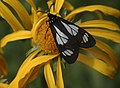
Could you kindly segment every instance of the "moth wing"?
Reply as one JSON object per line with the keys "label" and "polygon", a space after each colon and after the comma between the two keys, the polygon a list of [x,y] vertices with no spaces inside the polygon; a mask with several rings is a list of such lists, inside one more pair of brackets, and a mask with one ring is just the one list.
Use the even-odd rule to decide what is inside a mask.
{"label": "moth wing", "polygon": [[63,18],[58,17],[57,16],[53,15],[55,19],[56,17],[58,18],[52,23],[48,23],[50,24],[51,31],[53,35],[54,39],[56,43],[56,45],[59,51],[61,56],[70,64],[75,62],[78,56],[79,52],[79,47],[86,48],[88,48],[94,46],[96,42],[95,43],[95,39],[91,36],[93,35],[91,35],[83,29],[76,25],[63,19]]}
{"label": "moth wing", "polygon": [[[90,48],[90,47],[93,47],[96,44],[96,42],[93,36],[83,29],[84,29],[70,22],[67,21],[61,18],[60,18],[61,20],[60,21],[65,28],[68,31],[68,33],[66,33],[68,35],[68,33],[70,34],[72,37],[76,37],[77,44],[79,45],[79,47],[81,47],[81,48]],[[75,40],[73,42],[75,41]],[[79,43],[79,44],[78,43]]]}
{"label": "moth wing", "polygon": [[67,36],[64,32],[61,31],[61,29],[64,29],[63,26],[61,28],[60,25],[56,24],[53,25],[50,25],[51,31],[53,35],[54,39],[56,43],[56,45],[60,53],[60,54],[65,60],[67,62],[70,64],[75,62],[78,56],[79,52],[79,46],[74,42],[72,42],[76,39],[74,38],[71,37],[71,38]]}

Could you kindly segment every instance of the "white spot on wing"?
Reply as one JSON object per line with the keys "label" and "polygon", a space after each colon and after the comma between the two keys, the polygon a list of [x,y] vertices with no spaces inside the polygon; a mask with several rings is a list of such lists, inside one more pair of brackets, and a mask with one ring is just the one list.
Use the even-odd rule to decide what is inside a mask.
{"label": "white spot on wing", "polygon": [[78,35],[77,34],[77,32],[73,30],[72,31],[74,36]]}
{"label": "white spot on wing", "polygon": [[68,49],[65,51],[67,51],[71,54],[73,54],[73,51],[72,51]]}
{"label": "white spot on wing", "polygon": [[73,35],[70,27],[62,21],[61,22],[70,34]]}
{"label": "white spot on wing", "polygon": [[68,25],[71,27],[73,35],[76,36],[78,32],[78,28],[79,29],[77,26],[70,24]]}
{"label": "white spot on wing", "polygon": [[88,42],[88,37],[89,37],[87,33],[85,33],[83,37],[83,40],[85,43]]}
{"label": "white spot on wing", "polygon": [[68,39],[68,37],[62,32],[54,25],[54,29],[55,28],[57,32],[60,36],[65,38]]}
{"label": "white spot on wing", "polygon": [[56,38],[57,42],[59,45],[63,45],[63,44],[67,43],[68,40],[62,37],[60,37],[56,32]]}
{"label": "white spot on wing", "polygon": [[79,29],[77,26],[70,24],[69,25],[74,31],[78,32],[78,28]]}
{"label": "white spot on wing", "polygon": [[84,34],[88,37],[89,37],[87,33]]}
{"label": "white spot on wing", "polygon": [[88,40],[88,38],[85,34],[84,37],[87,42]]}
{"label": "white spot on wing", "polygon": [[67,55],[63,52],[61,53],[65,56]]}
{"label": "white spot on wing", "polygon": [[61,38],[64,43],[67,43],[68,40],[62,37]]}
{"label": "white spot on wing", "polygon": [[71,54],[65,50],[64,52],[67,56],[71,56]]}
{"label": "white spot on wing", "polygon": [[78,32],[78,29],[80,29],[76,26],[71,24],[67,24],[62,21],[61,22],[69,33],[73,36],[76,36]]}
{"label": "white spot on wing", "polygon": [[56,33],[56,39],[58,44],[61,45],[59,44],[63,45],[63,44],[62,40],[61,40],[59,35]]}
{"label": "white spot on wing", "polygon": [[83,35],[83,40],[86,44],[86,40],[84,36]]}
{"label": "white spot on wing", "polygon": [[68,49],[67,49],[61,53],[65,56],[71,56],[73,53],[74,52]]}

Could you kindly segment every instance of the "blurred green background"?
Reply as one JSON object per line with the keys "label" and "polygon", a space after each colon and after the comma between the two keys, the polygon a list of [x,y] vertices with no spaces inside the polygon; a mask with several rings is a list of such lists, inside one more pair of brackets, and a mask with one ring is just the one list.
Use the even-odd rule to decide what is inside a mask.
{"label": "blurred green background", "polygon": [[[120,73],[119,71],[120,69],[118,69],[118,73],[116,75],[114,79],[111,79],[94,70],[83,64],[76,62],[75,64],[69,65],[65,68],[67,69],[63,69],[63,74],[65,86],[65,88],[120,88]],[[8,64],[8,68],[9,72],[6,78],[8,78],[8,81],[14,80],[13,79],[19,68],[22,63],[25,59],[26,52],[31,48],[29,40],[23,40],[21,41],[17,41],[9,43],[3,48],[4,50],[4,55],[6,59]],[[97,4],[105,5],[110,6],[115,8],[120,9],[120,0],[67,0],[76,8],[82,6]],[[44,77],[43,70],[41,70],[39,75],[37,79],[36,79],[30,84],[30,88],[47,88]],[[0,19],[0,39],[2,38],[6,35],[12,32],[11,28],[7,22],[1,18]],[[108,41],[106,42],[110,44],[109,45],[113,47],[114,50],[117,54],[119,60],[120,58],[120,44],[117,44],[110,41]],[[79,19],[82,19],[82,21],[93,19],[95,19],[95,18],[94,14],[90,13],[88,14],[84,14],[79,15]],[[44,7],[42,8],[47,9],[47,3],[46,5],[47,0],[33,0],[35,1],[37,6]],[[111,20],[115,22],[119,25],[120,23],[120,19],[118,19],[108,16],[109,17],[105,17],[105,19]],[[29,13],[30,11],[30,7],[26,2],[25,0],[20,0],[20,1],[25,7],[28,11]]]}

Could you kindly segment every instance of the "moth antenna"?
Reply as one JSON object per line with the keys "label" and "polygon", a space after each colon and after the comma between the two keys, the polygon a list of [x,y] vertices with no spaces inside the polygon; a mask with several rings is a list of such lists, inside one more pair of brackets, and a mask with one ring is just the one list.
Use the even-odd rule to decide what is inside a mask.
{"label": "moth antenna", "polygon": [[45,13],[49,13],[47,11],[37,10],[38,11],[36,13],[40,12]]}
{"label": "moth antenna", "polygon": [[[55,3],[52,3],[50,6],[50,7],[51,8],[46,11],[40,10],[37,10],[36,14],[38,12],[46,13],[50,13],[50,10],[51,9],[54,4],[55,6]],[[55,7],[52,9],[55,10]]]}

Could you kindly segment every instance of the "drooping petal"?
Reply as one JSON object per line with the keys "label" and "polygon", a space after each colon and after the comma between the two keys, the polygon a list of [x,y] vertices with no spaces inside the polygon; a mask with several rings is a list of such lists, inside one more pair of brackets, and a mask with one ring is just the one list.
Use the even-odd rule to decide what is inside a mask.
{"label": "drooping petal", "polygon": [[101,50],[108,54],[110,57],[111,61],[113,64],[116,70],[118,67],[118,62],[119,62],[115,53],[112,48],[105,43],[101,41],[97,40],[95,41],[97,41],[96,46]]}
{"label": "drooping petal", "polygon": [[57,77],[56,82],[57,88],[64,88],[64,84],[62,75],[62,71],[61,67],[60,56],[58,59],[57,72]]}
{"label": "drooping petal", "polygon": [[98,37],[102,37],[113,41],[117,43],[120,43],[120,33],[115,32],[107,30],[95,29],[88,29],[87,31],[91,34]]}
{"label": "drooping petal", "polygon": [[[28,83],[29,86],[29,83],[35,79],[38,75],[40,70],[43,66],[41,65],[42,66],[37,66],[32,70],[31,71],[31,72],[26,82],[24,83]],[[24,80],[24,79],[23,78],[23,80]],[[22,81],[21,80],[21,82],[22,82]]]}
{"label": "drooping petal", "polygon": [[78,8],[73,11],[67,16],[66,17],[65,19],[70,19],[76,15],[77,14],[83,12],[88,11],[92,12],[97,10],[103,12],[105,14],[111,15],[118,18],[119,16],[120,18],[120,11],[114,8],[108,6],[100,5],[90,5],[92,6],[88,6],[80,7]]}
{"label": "drooping petal", "polygon": [[11,27],[12,27],[13,31],[24,30],[23,26],[22,26],[16,18],[8,8],[0,1],[0,16],[6,20]]}
{"label": "drooping petal", "polygon": [[[95,56],[97,58],[104,62],[108,65],[108,70],[110,66],[110,68],[112,68],[112,69],[110,69],[113,75],[115,75],[117,71],[117,67],[115,66],[118,65],[117,63],[114,63],[116,61],[112,62],[111,58],[114,58],[109,56],[111,56],[103,52],[104,52],[96,49],[90,48],[90,49],[85,49],[88,52]],[[115,65],[116,64],[116,65]],[[113,72],[112,72],[113,71]]]}
{"label": "drooping petal", "polygon": [[[42,66],[47,62],[58,56],[59,55],[45,55],[43,56],[39,56],[33,59],[27,63],[25,63],[23,67],[19,70],[15,78],[10,84],[9,88],[25,88],[23,87],[27,84],[25,83],[29,81],[28,80],[30,77],[31,76],[33,75],[31,73],[36,70],[33,70],[37,67],[41,67]],[[39,71],[38,69],[37,72]]]}
{"label": "drooping petal", "polygon": [[105,75],[111,78],[113,78],[114,74],[116,73],[115,69],[112,69],[114,68],[110,66],[103,61],[96,58],[92,58],[83,54],[79,54],[78,58],[78,62],[79,61],[87,65],[92,68]]}
{"label": "drooping petal", "polygon": [[[24,87],[24,84],[23,81],[25,82],[25,84],[27,85],[27,83],[29,83],[36,78],[39,72],[39,70],[41,69],[42,65],[41,66],[37,66],[32,69],[31,69],[28,75],[26,74],[26,77],[25,77],[26,80],[23,79],[22,78],[20,82],[23,82],[19,84],[23,84]],[[20,73],[21,70],[26,66],[27,67],[28,64],[27,63],[29,63],[32,59],[35,58],[35,56],[41,51],[40,49],[37,50],[28,56],[19,69],[18,73]],[[42,52],[40,53],[40,55],[43,55],[41,54]],[[22,80],[23,80],[23,81]],[[21,86],[21,85],[20,85]]]}
{"label": "drooping petal", "polygon": [[0,46],[3,47],[9,42],[19,40],[25,39],[32,38],[31,32],[29,31],[19,31],[6,35],[2,40],[1,38]]}
{"label": "drooping petal", "polygon": [[20,4],[19,0],[2,0],[11,6],[16,12],[22,21],[24,26],[27,28],[25,29],[31,29],[32,25],[30,17],[28,13],[21,3]]}
{"label": "drooping petal", "polygon": [[103,61],[107,63],[108,65],[112,63],[110,57],[108,55],[101,51],[96,49],[90,48],[86,49],[83,49],[88,52],[97,58],[98,58]]}
{"label": "drooping petal", "polygon": [[45,64],[44,69],[44,74],[48,87],[49,88],[56,88],[55,82],[52,70],[50,64],[50,62],[49,62]]}
{"label": "drooping petal", "polygon": [[29,63],[41,50],[39,49],[29,55],[22,64],[20,68],[19,67],[19,71],[27,64],[25,63]]}
{"label": "drooping petal", "polygon": [[55,5],[55,13],[59,13],[60,9],[61,9],[64,2],[64,0],[56,0]]}
{"label": "drooping petal", "polygon": [[90,27],[88,28],[93,27],[98,28],[96,27],[102,28],[106,28],[112,30],[119,30],[120,32],[120,29],[118,25],[111,21],[103,20],[93,20],[89,21],[83,22],[79,24],[77,24],[81,27]]}
{"label": "drooping petal", "polygon": [[[106,44],[101,41],[97,40],[96,41],[96,46],[100,49],[89,48],[83,49],[94,56],[91,56],[93,57],[87,56],[82,54],[82,56],[81,55],[79,59],[78,57],[78,60],[87,65],[95,69],[101,73],[105,75],[111,77],[109,78],[113,78],[113,76],[117,73],[118,65],[118,61],[116,56],[112,49]],[[106,65],[105,69],[104,67],[103,69],[103,65],[101,64],[105,63]],[[90,58],[93,59],[89,61]],[[101,66],[99,68],[96,66]],[[84,57],[84,61],[81,61],[83,60]],[[101,62],[99,62],[100,59]],[[102,66],[99,65],[100,63],[101,65]],[[83,58],[81,57],[83,56]],[[80,58],[81,60],[79,60]],[[97,63],[94,63],[95,62]]]}

